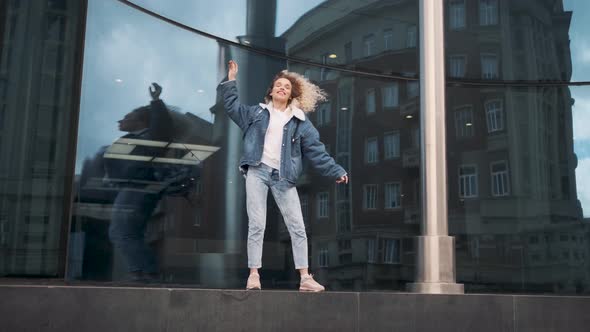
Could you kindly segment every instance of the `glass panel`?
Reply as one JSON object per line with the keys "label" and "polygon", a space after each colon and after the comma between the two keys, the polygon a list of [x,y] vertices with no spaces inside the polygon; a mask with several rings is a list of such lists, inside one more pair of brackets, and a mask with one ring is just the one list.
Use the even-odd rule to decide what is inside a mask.
{"label": "glass panel", "polygon": [[[590,8],[586,3],[566,0],[550,1],[523,1],[465,0],[466,21],[462,30],[455,29],[451,22],[459,20],[452,16],[447,19],[446,44],[448,86],[447,91],[447,159],[449,191],[449,231],[456,239],[457,279],[466,286],[466,292],[482,292],[580,294],[590,292],[590,279],[587,271],[590,264],[588,214],[590,203],[586,182],[590,157],[586,122],[588,107],[585,96],[590,92],[590,86],[535,85],[534,82],[585,80],[590,77],[583,50],[587,42],[586,32],[588,28],[584,15]],[[449,15],[458,15],[459,10],[451,8],[462,2],[449,0]],[[485,83],[490,79],[507,80],[502,86]],[[529,80],[533,82],[519,86],[511,80]],[[461,77],[477,79],[473,84],[456,79]]]}
{"label": "glass panel", "polygon": [[[304,119],[314,125],[326,150],[354,180],[347,185],[334,183],[336,174],[322,175],[307,158],[296,184],[307,235],[309,268],[319,282],[334,290],[382,290],[403,289],[405,283],[413,280],[414,250],[400,244],[418,235],[419,217],[419,101],[417,37],[418,1],[393,2],[383,1],[278,2],[276,16],[261,1],[214,3],[141,1],[136,2],[192,26],[264,51],[270,49],[313,63],[289,61],[221,43],[165,23],[114,1],[90,0],[89,4],[76,170],[76,186],[70,240],[69,280],[149,282],[154,285],[182,284],[197,287],[244,288],[248,272],[246,182],[238,169],[241,156],[250,148],[241,141],[252,130],[259,130],[265,138],[266,128],[258,127],[272,113],[260,107],[255,109],[259,117],[248,117],[244,133],[227,115],[216,85],[225,78],[229,58],[239,63],[238,86],[240,102],[251,106],[262,102],[274,74],[285,68],[303,75],[326,92],[327,100],[317,105],[315,113],[307,113]],[[261,272],[263,288],[297,288],[298,282],[289,231],[281,212],[285,208],[269,193]],[[297,158],[313,156],[308,150],[293,150],[286,166],[274,174],[284,183]],[[154,101],[148,89],[154,81],[162,87],[161,101]],[[295,134],[286,139],[294,146],[314,137],[308,134],[302,137]],[[291,134],[289,124],[300,121],[289,117],[285,133]],[[256,175],[254,164],[249,168],[247,179]],[[369,255],[368,243],[372,243],[373,252]]]}
{"label": "glass panel", "polygon": [[4,1],[0,2],[0,245],[0,276],[21,277],[55,277],[64,275],[67,229],[74,153],[73,146],[77,116],[81,75],[80,69],[85,1]]}

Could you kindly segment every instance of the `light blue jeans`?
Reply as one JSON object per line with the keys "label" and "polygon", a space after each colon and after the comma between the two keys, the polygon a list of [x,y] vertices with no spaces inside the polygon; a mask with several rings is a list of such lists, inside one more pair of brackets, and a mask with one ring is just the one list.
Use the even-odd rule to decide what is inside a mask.
{"label": "light blue jeans", "polygon": [[248,268],[261,268],[261,263],[263,243],[267,212],[267,196],[269,187],[280,210],[290,235],[295,266],[296,269],[308,268],[308,248],[307,239],[299,197],[296,188],[286,180],[279,180],[278,170],[272,168],[264,164],[257,166],[250,166],[247,173],[246,180],[247,210],[249,220],[247,245],[248,263]]}

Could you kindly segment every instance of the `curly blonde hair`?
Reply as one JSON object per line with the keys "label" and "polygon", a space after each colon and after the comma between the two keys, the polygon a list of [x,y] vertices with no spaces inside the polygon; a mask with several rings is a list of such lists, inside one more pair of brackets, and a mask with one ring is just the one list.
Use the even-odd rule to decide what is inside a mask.
{"label": "curly blonde hair", "polygon": [[271,95],[272,89],[276,81],[281,78],[288,79],[291,83],[292,86],[290,104],[301,109],[306,113],[314,112],[317,104],[327,100],[327,96],[326,92],[303,76],[295,72],[290,72],[286,70],[283,70],[274,77],[267,91],[264,99],[266,103],[269,103],[272,99]]}

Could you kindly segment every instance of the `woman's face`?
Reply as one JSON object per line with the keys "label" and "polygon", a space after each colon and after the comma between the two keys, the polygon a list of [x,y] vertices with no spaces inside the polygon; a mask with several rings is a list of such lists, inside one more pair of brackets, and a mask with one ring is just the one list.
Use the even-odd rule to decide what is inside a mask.
{"label": "woman's face", "polygon": [[288,79],[284,78],[280,78],[275,81],[271,92],[271,96],[273,100],[273,103],[288,103],[291,96],[292,91],[292,87],[291,83]]}

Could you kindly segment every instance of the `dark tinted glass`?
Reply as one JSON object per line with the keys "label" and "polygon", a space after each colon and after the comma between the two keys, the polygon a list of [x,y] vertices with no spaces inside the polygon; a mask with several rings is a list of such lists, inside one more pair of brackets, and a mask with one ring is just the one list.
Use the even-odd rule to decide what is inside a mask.
{"label": "dark tinted glass", "polygon": [[85,1],[12,1],[0,1],[0,272],[0,276],[63,276],[66,251],[66,237],[69,214],[75,140],[75,126],[77,118],[81,72],[81,60],[85,13]]}
{"label": "dark tinted glass", "polygon": [[[258,52],[224,44],[168,24],[114,1],[89,1],[76,172],[75,196],[70,239],[69,279],[89,281],[149,281],[158,284],[183,284],[203,287],[244,288],[247,275],[246,241],[248,229],[243,178],[237,168],[242,146],[242,131],[227,117],[215,88],[226,74],[226,62],[232,58],[239,63],[238,85],[241,102],[252,106],[260,102],[274,75],[284,68],[303,74],[327,92],[328,100],[307,116],[318,130],[328,152],[348,171],[352,181],[347,185],[336,185],[333,179],[321,177],[308,164],[297,185],[308,238],[310,269],[318,281],[335,290],[403,289],[405,283],[413,280],[414,250],[412,239],[419,230],[419,113],[417,1],[391,2],[384,1],[278,2],[276,11],[258,5],[207,3],[207,8],[193,2],[139,3],[191,26],[254,48]],[[269,193],[262,273],[263,288],[295,288],[300,280],[294,268],[290,238],[278,207]],[[161,85],[163,104],[152,102],[148,88],[153,81]],[[306,61],[289,61],[274,55],[281,54]]]}
{"label": "dark tinted glass", "polygon": [[[569,87],[566,82],[588,80],[587,65],[580,53],[580,48],[585,42],[583,18],[588,9],[581,1],[545,1],[449,0],[446,4],[446,45],[448,88],[447,93],[447,143],[449,198],[449,230],[456,238],[457,281],[464,283],[467,291],[496,292],[587,293],[590,287],[587,271],[590,260],[590,251],[585,167],[588,156],[585,122],[587,107],[585,100],[589,87]],[[534,82],[545,84],[549,81],[561,81],[567,84],[539,86]],[[526,84],[517,85],[513,80],[527,80]],[[464,79],[472,80],[474,84],[464,83]]]}

